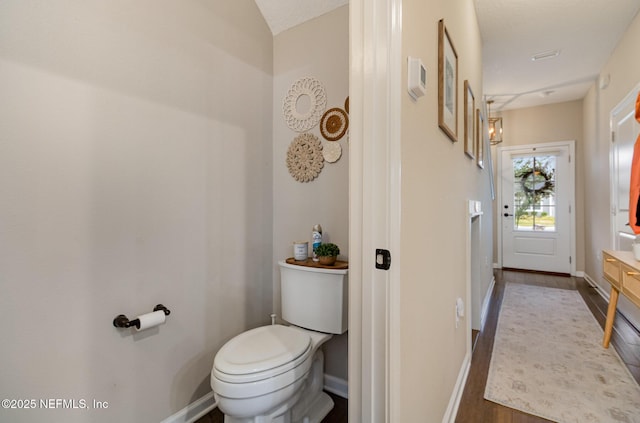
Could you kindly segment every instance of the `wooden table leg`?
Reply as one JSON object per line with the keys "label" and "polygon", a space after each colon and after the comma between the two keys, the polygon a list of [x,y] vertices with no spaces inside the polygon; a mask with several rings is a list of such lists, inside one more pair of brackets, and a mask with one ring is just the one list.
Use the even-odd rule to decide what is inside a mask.
{"label": "wooden table leg", "polygon": [[608,349],[612,333],[613,325],[615,317],[619,292],[613,285],[610,292],[610,297],[607,314],[603,341],[602,346]]}

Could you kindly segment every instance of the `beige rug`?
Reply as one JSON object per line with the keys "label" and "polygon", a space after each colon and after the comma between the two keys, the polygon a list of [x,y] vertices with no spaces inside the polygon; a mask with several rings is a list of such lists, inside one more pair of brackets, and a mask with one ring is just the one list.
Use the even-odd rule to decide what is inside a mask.
{"label": "beige rug", "polygon": [[554,421],[564,423],[619,423],[640,423],[640,388],[628,371],[613,348],[605,349],[600,345],[604,333],[577,291],[513,284],[507,284],[498,323],[485,393],[485,399]]}

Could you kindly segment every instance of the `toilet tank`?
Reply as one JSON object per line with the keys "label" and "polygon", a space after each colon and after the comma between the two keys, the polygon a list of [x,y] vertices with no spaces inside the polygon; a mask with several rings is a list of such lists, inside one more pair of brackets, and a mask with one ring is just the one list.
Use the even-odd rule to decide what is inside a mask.
{"label": "toilet tank", "polygon": [[280,261],[281,289],[281,296],[282,318],[291,324],[315,331],[336,334],[341,334],[347,331],[348,325],[348,269],[331,269],[290,264],[285,261]]}

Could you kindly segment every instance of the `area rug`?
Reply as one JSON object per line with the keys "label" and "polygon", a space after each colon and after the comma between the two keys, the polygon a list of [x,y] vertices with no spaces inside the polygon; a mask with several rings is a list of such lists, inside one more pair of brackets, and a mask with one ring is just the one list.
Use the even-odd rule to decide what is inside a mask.
{"label": "area rug", "polygon": [[499,404],[560,423],[622,422],[627,423],[640,423],[640,388],[613,348],[605,349],[601,346],[603,332],[577,291],[507,283],[499,316],[489,373],[484,398]]}

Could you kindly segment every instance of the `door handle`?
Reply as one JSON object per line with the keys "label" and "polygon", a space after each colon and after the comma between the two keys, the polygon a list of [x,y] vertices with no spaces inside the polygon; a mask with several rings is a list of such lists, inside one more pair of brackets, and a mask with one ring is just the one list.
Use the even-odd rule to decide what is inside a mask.
{"label": "door handle", "polygon": [[502,215],[505,217],[513,216],[513,214],[505,213]]}

